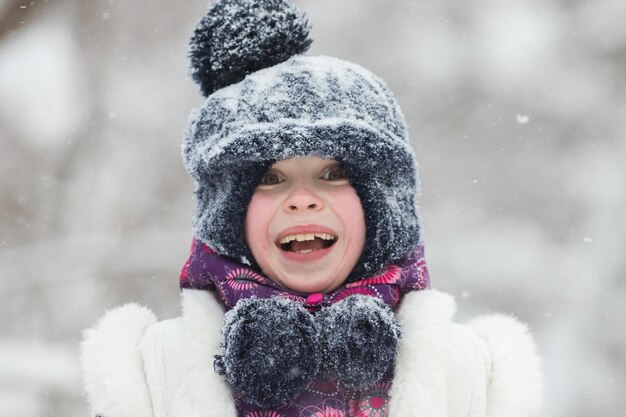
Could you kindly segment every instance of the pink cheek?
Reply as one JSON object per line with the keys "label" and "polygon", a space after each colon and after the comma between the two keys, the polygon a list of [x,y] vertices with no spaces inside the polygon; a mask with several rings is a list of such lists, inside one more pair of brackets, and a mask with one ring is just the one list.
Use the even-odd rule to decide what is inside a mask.
{"label": "pink cheek", "polygon": [[358,236],[364,238],[365,234],[365,227],[364,212],[359,198],[356,192],[353,188],[338,190],[333,196],[333,205],[334,209],[347,231],[352,236]]}
{"label": "pink cheek", "polygon": [[248,244],[253,253],[259,250],[263,250],[268,247],[267,235],[270,222],[275,212],[275,208],[274,199],[262,193],[256,192],[249,203],[246,215],[245,233]]}

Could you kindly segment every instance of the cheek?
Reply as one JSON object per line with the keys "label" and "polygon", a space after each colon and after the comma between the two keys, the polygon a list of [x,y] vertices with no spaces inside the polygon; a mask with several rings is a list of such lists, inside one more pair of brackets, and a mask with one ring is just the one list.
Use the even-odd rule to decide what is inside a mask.
{"label": "cheek", "polygon": [[245,222],[245,234],[246,240],[254,256],[256,251],[267,247],[267,237],[268,227],[274,213],[274,200],[271,198],[261,193],[255,192],[248,206]]}
{"label": "cheek", "polygon": [[337,192],[334,196],[334,203],[335,211],[345,227],[345,232],[355,241],[364,241],[366,229],[365,224],[365,217],[361,202],[355,190],[351,187]]}

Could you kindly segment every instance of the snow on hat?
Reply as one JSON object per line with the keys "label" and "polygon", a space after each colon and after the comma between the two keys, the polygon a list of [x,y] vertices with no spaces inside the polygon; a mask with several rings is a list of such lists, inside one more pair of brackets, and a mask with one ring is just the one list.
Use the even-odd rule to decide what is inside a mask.
{"label": "snow on hat", "polygon": [[416,201],[418,184],[416,162],[400,107],[383,81],[356,64],[325,56],[302,56],[310,45],[309,26],[304,16],[285,0],[218,0],[210,8],[196,29],[190,43],[190,73],[207,99],[191,113],[183,144],[183,157],[186,168],[196,183],[197,209],[192,221],[195,236],[221,254],[259,268],[246,245],[243,227],[247,207],[260,179],[275,161],[312,155],[339,161],[362,202],[366,224],[366,242],[361,258],[349,279],[371,275],[388,265],[406,256],[418,245],[420,238]]}

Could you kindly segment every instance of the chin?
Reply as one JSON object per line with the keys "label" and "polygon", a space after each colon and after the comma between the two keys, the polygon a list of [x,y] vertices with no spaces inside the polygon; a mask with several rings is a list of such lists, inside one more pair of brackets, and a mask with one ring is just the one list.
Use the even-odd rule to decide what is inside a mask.
{"label": "chin", "polygon": [[319,293],[317,292],[326,293],[332,291],[341,285],[341,282],[337,283],[330,279],[321,278],[319,279],[312,279],[305,276],[301,278],[297,277],[291,277],[288,279],[278,282],[285,287],[292,290],[305,293]]}

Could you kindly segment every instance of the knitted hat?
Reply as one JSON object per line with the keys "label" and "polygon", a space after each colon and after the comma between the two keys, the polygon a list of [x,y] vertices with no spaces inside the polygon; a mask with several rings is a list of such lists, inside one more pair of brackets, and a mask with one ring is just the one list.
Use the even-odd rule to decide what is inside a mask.
{"label": "knitted hat", "polygon": [[278,160],[312,155],[339,161],[358,195],[365,213],[366,241],[361,258],[349,279],[372,275],[384,267],[408,255],[418,244],[420,237],[416,201],[418,183],[416,164],[402,113],[394,97],[383,81],[356,64],[325,56],[303,56],[311,42],[308,36],[309,26],[304,16],[285,0],[217,0],[197,27],[190,44],[190,72],[207,99],[191,113],[184,140],[183,155],[185,166],[196,183],[197,209],[192,221],[196,237],[219,253],[259,268],[245,242],[243,226],[248,205],[259,181],[270,166]]}

